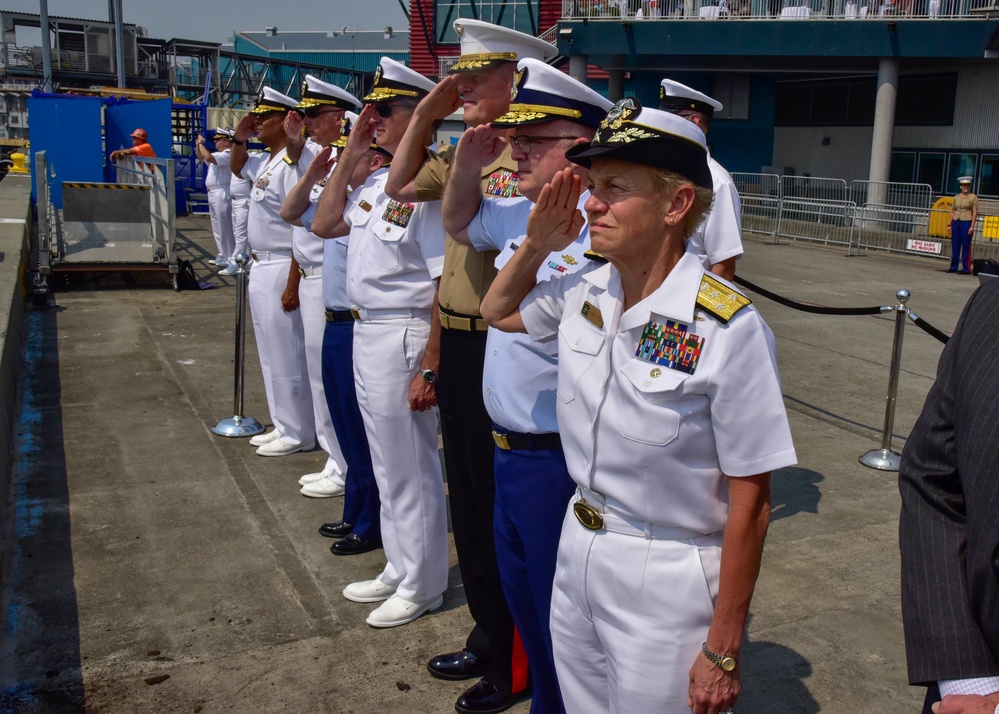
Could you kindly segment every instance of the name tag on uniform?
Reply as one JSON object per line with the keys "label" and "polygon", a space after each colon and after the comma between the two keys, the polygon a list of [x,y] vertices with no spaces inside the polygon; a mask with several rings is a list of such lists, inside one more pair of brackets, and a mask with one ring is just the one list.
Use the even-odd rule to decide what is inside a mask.
{"label": "name tag on uniform", "polygon": [[687,332],[688,326],[676,321],[669,321],[662,323],[651,321],[644,328],[636,353],[636,357],[692,375],[696,368],[697,362],[703,350],[705,338]]}
{"label": "name tag on uniform", "polygon": [[519,196],[519,176],[513,172],[504,170],[492,173],[489,177],[485,193],[488,195],[506,198]]}
{"label": "name tag on uniform", "polygon": [[589,321],[599,328],[603,328],[603,321],[601,312],[598,308],[587,301],[582,306],[580,314]]}
{"label": "name tag on uniform", "polygon": [[360,208],[366,212],[370,212],[372,206],[366,200],[361,200],[358,204],[359,208]]}
{"label": "name tag on uniform", "polygon": [[414,208],[414,204],[405,203],[401,203],[391,199],[386,207],[381,219],[399,227],[406,227],[411,218]]}

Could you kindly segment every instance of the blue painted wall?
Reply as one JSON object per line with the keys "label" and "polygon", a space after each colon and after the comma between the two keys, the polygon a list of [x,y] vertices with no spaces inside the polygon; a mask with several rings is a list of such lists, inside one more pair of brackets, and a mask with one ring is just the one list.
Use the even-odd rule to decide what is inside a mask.
{"label": "blue painted wall", "polygon": [[[33,95],[28,101],[32,174],[36,176],[35,155],[40,151],[45,151],[51,177],[54,170],[54,177],[49,182],[53,203],[58,208],[62,207],[62,181],[104,182],[104,153],[102,144],[101,107],[103,102],[102,98],[67,95]],[[32,200],[37,201],[35,187],[32,181]]]}

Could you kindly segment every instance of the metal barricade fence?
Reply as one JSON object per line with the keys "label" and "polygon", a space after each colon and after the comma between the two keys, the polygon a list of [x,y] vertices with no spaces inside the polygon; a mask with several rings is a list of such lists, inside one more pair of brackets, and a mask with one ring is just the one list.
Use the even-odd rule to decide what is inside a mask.
{"label": "metal barricade fence", "polygon": [[[890,182],[875,182],[858,180],[851,183],[850,194],[857,205],[856,232],[856,245],[858,254],[863,248],[874,248],[887,251],[910,252],[912,241],[925,241],[929,238],[930,212],[933,200],[933,191],[931,185]],[[847,254],[852,254],[853,246]]]}
{"label": "metal barricade fence", "polygon": [[731,175],[740,199],[743,232],[755,233],[768,236],[776,240],[780,205],[780,176],[771,174],[734,172]]}
{"label": "metal barricade fence", "polygon": [[844,244],[849,246],[851,242],[855,204],[849,197],[845,180],[804,176],[782,176],[779,183],[781,199],[776,238],[784,237],[833,244]]}

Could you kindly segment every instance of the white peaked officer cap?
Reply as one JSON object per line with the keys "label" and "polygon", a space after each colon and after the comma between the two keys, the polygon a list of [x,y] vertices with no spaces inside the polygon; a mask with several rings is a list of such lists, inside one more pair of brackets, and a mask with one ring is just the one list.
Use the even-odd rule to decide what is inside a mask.
{"label": "white peaked officer cap", "polygon": [[625,98],[616,103],[601,123],[592,142],[574,146],[566,152],[566,159],[588,168],[594,158],[611,158],[672,171],[684,177],[699,186],[712,189],[712,177],[709,169],[704,133],[693,123],[666,111],[642,107],[636,98]]}
{"label": "white peaked officer cap", "polygon": [[234,131],[227,128],[219,127],[215,129],[213,137],[213,141],[217,141],[222,139],[231,140],[234,136]]}
{"label": "white peaked officer cap", "polygon": [[710,116],[723,108],[723,104],[705,94],[678,82],[668,79],[663,79],[660,88],[660,110],[676,113],[685,110],[694,110]]}
{"label": "white peaked officer cap", "polygon": [[363,102],[370,103],[379,103],[399,98],[423,99],[436,85],[434,81],[420,74],[401,63],[388,57],[383,56],[375,72],[374,85],[370,93],[363,97]]}
{"label": "white peaked officer cap", "polygon": [[346,111],[360,106],[361,102],[343,89],[335,85],[322,81],[311,75],[306,75],[302,87],[302,99],[297,105],[297,109],[307,109],[322,106],[332,106]]}
{"label": "white peaked officer cap", "polygon": [[296,100],[269,87],[265,87],[258,97],[255,107],[250,111],[254,114],[263,114],[271,112],[283,112],[296,109],[297,104]]}
{"label": "white peaked officer cap", "polygon": [[566,119],[596,129],[614,104],[612,102],[577,80],[539,60],[533,59],[523,59],[518,64],[512,92],[512,101],[509,111],[491,124],[497,127],[506,127],[532,124],[561,119]]}
{"label": "white peaked officer cap", "polygon": [[973,177],[969,176],[958,177],[958,184],[969,184],[973,183]]}
{"label": "white peaked officer cap", "polygon": [[450,72],[478,70],[490,67],[499,62],[516,61],[527,58],[546,60],[555,56],[558,52],[555,46],[534,36],[479,20],[458,18],[454,23],[454,28],[460,40],[460,54],[458,62],[450,68]]}

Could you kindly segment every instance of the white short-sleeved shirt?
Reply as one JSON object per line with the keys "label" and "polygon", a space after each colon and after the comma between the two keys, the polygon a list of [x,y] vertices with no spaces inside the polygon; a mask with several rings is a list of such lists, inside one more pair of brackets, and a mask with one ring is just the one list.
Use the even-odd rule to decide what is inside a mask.
{"label": "white short-sleeved shirt", "polygon": [[250,188],[250,182],[246,179],[241,178],[234,173],[233,172],[230,182],[230,197],[237,199],[248,199]]}
{"label": "white short-sleeved shirt", "polygon": [[216,159],[214,163],[208,162],[208,167],[205,182],[206,189],[211,190],[229,190],[233,174],[230,167],[231,160],[230,151],[229,149],[219,152],[215,152],[211,155]]}
{"label": "white short-sleeved shirt", "polygon": [[440,201],[417,203],[401,203],[388,198],[383,189],[389,173],[387,167],[374,172],[362,187],[356,189],[348,195],[344,218],[350,227],[348,242],[347,293],[352,305],[367,309],[433,309],[436,289],[433,280],[440,277],[443,267],[445,235],[442,223]]}
{"label": "white short-sleeved shirt", "polygon": [[265,153],[250,156],[240,174],[251,182],[250,201],[247,228],[249,244],[254,251],[290,251],[292,247],[292,226],[281,218],[280,210],[286,196],[300,178],[297,173],[284,159],[287,152],[283,149],[273,154]]}
{"label": "white short-sleeved shirt", "polygon": [[[557,433],[556,398],[558,345],[554,340],[543,343],[537,342],[524,334],[507,333],[491,328],[488,332],[482,384],[483,398],[488,413],[495,423],[509,430],[524,433]],[[478,213],[468,227],[468,235],[477,251],[500,250],[495,263],[497,269],[502,269],[526,235],[527,220],[534,205],[527,197],[483,201]],[[588,223],[575,242],[563,251],[552,253],[538,271],[537,278],[539,282],[576,271],[590,262],[584,255],[589,246]],[[590,193],[584,191],[577,206],[581,209]]]}
{"label": "white short-sleeved shirt", "polygon": [[577,483],[617,501],[634,519],[710,534],[724,528],[728,508],[725,476],[750,476],[797,463],[781,391],[773,335],[753,305],[739,310],[726,324],[699,308],[696,302],[704,272],[695,255],[686,252],[657,291],[622,315],[623,297],[620,275],[610,263],[537,285],[521,304],[521,315],[529,334],[538,340],[559,337],[558,419],[569,472]]}
{"label": "white short-sleeved shirt", "polygon": [[687,250],[696,254],[707,271],[713,265],[733,257],[739,257],[744,253],[741,238],[741,207],[739,195],[729,172],[713,159],[709,158],[709,168],[712,175],[714,198],[711,210],[706,218],[702,221],[688,240]]}
{"label": "white short-sleeved shirt", "polygon": [[333,171],[324,180],[316,183],[310,191],[310,204],[299,218],[306,232],[322,242],[322,264],[323,268],[322,283],[325,309],[330,310],[343,310],[351,307],[346,290],[347,236],[331,239],[318,238],[311,233],[311,229],[319,199]]}

